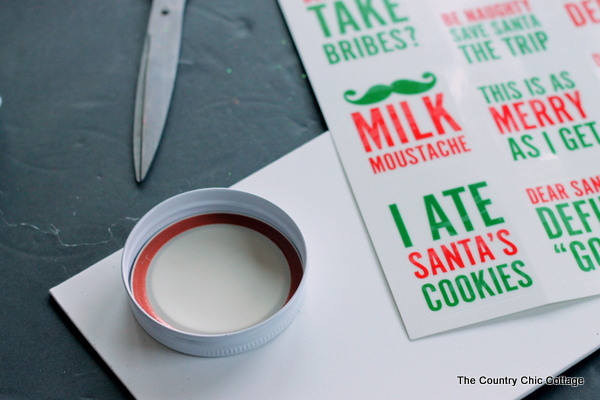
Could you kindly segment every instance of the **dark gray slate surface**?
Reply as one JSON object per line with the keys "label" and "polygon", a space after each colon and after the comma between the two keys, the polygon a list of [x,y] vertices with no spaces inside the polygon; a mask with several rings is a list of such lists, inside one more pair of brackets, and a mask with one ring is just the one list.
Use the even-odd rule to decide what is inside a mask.
{"label": "dark gray slate surface", "polygon": [[[150,8],[150,0],[0,0],[0,235],[0,399],[109,399],[130,398],[129,394],[50,297],[47,290],[121,248],[137,219],[159,202],[178,193],[202,187],[229,186],[327,130],[276,0],[188,0],[177,83],[162,144],[148,178],[141,186],[135,183],[132,160],[132,119],[139,61]],[[593,399],[600,393],[600,355],[594,354],[565,373],[571,376],[585,376],[586,384],[580,388],[541,388],[531,398],[558,399]]]}

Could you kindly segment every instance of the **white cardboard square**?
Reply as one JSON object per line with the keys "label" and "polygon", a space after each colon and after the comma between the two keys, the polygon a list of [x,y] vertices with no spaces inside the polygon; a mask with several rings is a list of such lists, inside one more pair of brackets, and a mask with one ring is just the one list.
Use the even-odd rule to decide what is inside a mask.
{"label": "white cardboard square", "polygon": [[[236,356],[212,359],[189,356],[175,352],[156,342],[141,329],[130,312],[120,273],[120,252],[115,253],[51,290],[51,294],[85,337],[134,396],[139,399],[347,399],[447,398],[498,399],[519,398],[534,390],[538,385],[521,384],[492,386],[479,383],[479,377],[545,377],[558,374],[600,347],[600,319],[589,317],[600,313],[600,298],[591,298],[547,306],[413,341],[409,340],[372,247],[340,165],[329,134],[324,134],[233,187],[263,196],[279,205],[297,221],[306,238],[310,265],[306,300],[297,318],[279,337],[261,348]],[[475,385],[460,385],[457,377],[462,375],[478,379]]]}

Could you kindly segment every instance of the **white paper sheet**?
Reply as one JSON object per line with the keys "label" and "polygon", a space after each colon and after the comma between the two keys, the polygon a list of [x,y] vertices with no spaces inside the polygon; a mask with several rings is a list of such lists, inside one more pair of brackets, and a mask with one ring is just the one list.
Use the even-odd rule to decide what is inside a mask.
{"label": "white paper sheet", "polygon": [[[543,307],[414,341],[409,340],[345,179],[329,134],[324,134],[236,185],[235,188],[260,195],[279,205],[297,221],[306,238],[310,265],[306,300],[297,318],[279,337],[261,348],[236,356],[213,359],[201,358],[180,354],[157,343],[142,330],[130,312],[120,274],[120,252],[115,253],[51,290],[52,295],[81,332],[135,397],[139,399],[278,399],[431,399],[450,398],[473,399],[500,399],[519,398],[536,388],[538,384],[521,384],[521,377],[542,378],[559,373],[600,347],[600,319],[589,317],[600,313],[600,298],[592,298]],[[481,378],[517,378],[516,386],[481,384]],[[458,376],[476,378],[474,385],[460,384]]]}
{"label": "white paper sheet", "polygon": [[417,338],[551,303],[600,294],[600,177],[598,173],[600,102],[599,64],[593,62],[597,35],[581,36],[581,28],[574,23],[563,3],[538,0],[503,1],[489,0],[388,0],[319,2],[291,0],[279,1],[329,128],[364,221],[410,337]]}

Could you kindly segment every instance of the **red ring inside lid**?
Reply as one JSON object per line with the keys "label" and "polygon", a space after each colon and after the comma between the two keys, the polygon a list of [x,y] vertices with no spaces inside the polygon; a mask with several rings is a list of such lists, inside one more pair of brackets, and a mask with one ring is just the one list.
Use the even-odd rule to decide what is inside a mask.
{"label": "red ring inside lid", "polygon": [[188,230],[205,225],[216,224],[225,224],[236,225],[248,228],[260,233],[275,243],[282,252],[287,261],[291,276],[290,289],[286,300],[286,304],[297,290],[303,275],[302,261],[295,247],[283,234],[273,227],[257,219],[239,214],[221,213],[213,213],[194,216],[179,221],[168,226],[152,237],[139,253],[132,268],[131,281],[133,296],[142,309],[153,318],[164,325],[170,326],[156,314],[148,298],[146,280],[149,268],[153,259],[161,248],[174,237]]}

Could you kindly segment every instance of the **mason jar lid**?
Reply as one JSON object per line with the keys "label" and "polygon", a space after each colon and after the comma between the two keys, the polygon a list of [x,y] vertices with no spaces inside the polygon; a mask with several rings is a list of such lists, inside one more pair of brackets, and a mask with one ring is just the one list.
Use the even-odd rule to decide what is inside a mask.
{"label": "mason jar lid", "polygon": [[306,270],[306,247],[301,231],[292,219],[278,207],[259,196],[231,189],[213,188],[187,192],[168,199],[152,209],[136,224],[125,244],[122,259],[122,276],[134,316],[143,328],[158,341],[175,350],[191,355],[211,357],[228,356],[253,349],[273,339],[287,327],[299,311],[304,294]]}

